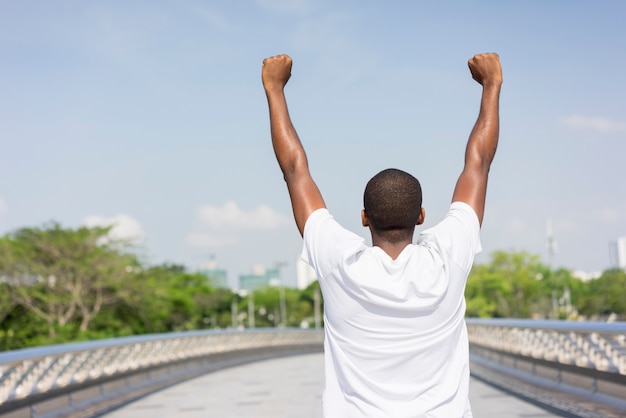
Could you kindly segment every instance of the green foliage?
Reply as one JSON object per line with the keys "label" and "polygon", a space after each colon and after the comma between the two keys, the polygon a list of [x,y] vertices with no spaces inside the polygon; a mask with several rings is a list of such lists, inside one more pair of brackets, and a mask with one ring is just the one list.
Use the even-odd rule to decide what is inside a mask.
{"label": "green foliage", "polygon": [[545,318],[564,319],[605,317],[611,314],[623,317],[626,313],[626,273],[622,270],[607,270],[600,278],[587,282],[583,282],[566,269],[553,270],[540,262],[540,256],[522,252],[513,252],[495,251],[491,257],[491,262],[474,266],[467,283],[466,290],[467,316],[474,317]]}
{"label": "green foliage", "polygon": [[538,281],[548,272],[548,268],[541,264],[538,256],[531,255],[525,252],[517,253],[509,253],[502,251],[498,251],[492,254],[492,263],[485,265],[478,265],[474,267],[470,275],[466,289],[467,311],[468,316],[489,317],[527,317],[531,314],[529,301],[537,297],[540,292]]}
{"label": "green foliage", "polygon": [[560,269],[546,272],[539,282],[541,293],[533,305],[535,315],[543,318],[566,319],[572,319],[577,316],[578,312],[576,308],[580,306],[583,294],[587,291],[587,287],[580,279],[573,277],[571,272],[561,267]]}
{"label": "green foliage", "polygon": [[[4,282],[0,282],[0,323],[2,323],[8,315],[10,315],[16,305],[14,301],[11,298],[9,292],[9,287],[8,283]],[[1,244],[0,245],[0,251],[2,251]]]}
{"label": "green foliage", "polygon": [[580,309],[582,313],[588,316],[608,316],[612,314],[626,314],[626,271],[617,269],[612,269],[604,272],[600,277],[589,282],[589,291],[583,294]]}
{"label": "green foliage", "polygon": [[[212,287],[207,276],[187,272],[183,266],[169,264],[146,266],[123,243],[110,241],[107,228],[88,228],[68,229],[54,223],[41,228],[24,228],[0,238],[0,350],[12,350],[31,346],[150,333],[233,327],[315,326],[322,318],[323,302],[317,281],[302,291],[290,288],[268,286],[247,294],[238,294],[226,289]],[[621,270],[607,270],[599,279],[581,283],[568,269],[553,270],[540,262],[539,256],[526,253],[498,251],[492,254],[491,262],[473,267],[466,288],[467,315],[479,317],[515,317],[572,318],[581,315],[588,318],[603,318],[613,314],[623,318],[626,314],[626,273]]]}
{"label": "green foliage", "polygon": [[46,323],[48,337],[52,342],[76,339],[78,333],[86,332],[95,316],[115,298],[110,289],[117,283],[124,280],[126,267],[137,262],[134,257],[124,252],[122,243],[114,243],[107,240],[108,229],[82,227],[75,230],[63,228],[59,225],[54,223],[44,228],[23,228],[5,237],[0,240],[0,275],[7,284],[6,289],[11,301]]}
{"label": "green foliage", "polygon": [[206,277],[202,275],[186,273],[181,266],[162,265],[135,272],[132,278],[117,290],[118,299],[115,309],[118,314],[130,319],[129,323],[134,333],[151,333],[180,331],[203,328],[210,324],[221,310],[231,309],[229,305],[222,298],[230,298],[230,291],[225,294],[223,290],[217,291],[211,288]]}
{"label": "green foliage", "polygon": [[[254,322],[256,327],[299,326],[298,318],[294,315],[297,308],[297,303],[299,296],[299,292],[295,290],[283,287],[275,286],[266,286],[255,290],[248,295],[239,299],[238,307],[244,318],[248,318],[248,301],[252,297],[254,308],[254,313],[255,317]],[[281,308],[281,303],[285,304]],[[282,302],[280,298],[284,298]]]}
{"label": "green foliage", "polygon": [[[303,321],[310,326],[323,326],[323,312],[324,306],[320,286],[318,281],[314,281],[300,293],[300,301],[305,303],[311,308],[306,312],[310,312],[305,317],[303,314]],[[316,325],[316,318],[320,322]]]}
{"label": "green foliage", "polygon": [[0,323],[0,350],[5,351],[18,349],[30,346],[49,344],[53,343],[46,331],[47,325],[42,319],[36,316],[20,305],[15,305],[5,318]]}

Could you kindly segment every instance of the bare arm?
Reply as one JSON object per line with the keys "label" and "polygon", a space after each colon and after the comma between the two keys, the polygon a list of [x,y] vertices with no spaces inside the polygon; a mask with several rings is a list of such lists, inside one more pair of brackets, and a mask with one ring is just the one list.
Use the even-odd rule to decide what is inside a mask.
{"label": "bare arm", "polygon": [[498,54],[479,54],[470,59],[468,63],[472,76],[482,87],[482,93],[480,111],[476,122],[471,133],[466,147],[464,168],[457,182],[454,192],[452,202],[459,201],[469,204],[475,211],[481,225],[483,220],[487,187],[488,175],[496,150],[499,136],[499,99],[502,81],[502,73]]}
{"label": "bare arm", "polygon": [[287,54],[266,58],[263,62],[262,79],[269,107],[271,135],[274,151],[288,188],[296,224],[301,235],[303,235],[305,223],[311,213],[317,209],[325,207],[325,203],[317,186],[310,175],[306,154],[289,116],[284,89],[291,75],[292,60]]}

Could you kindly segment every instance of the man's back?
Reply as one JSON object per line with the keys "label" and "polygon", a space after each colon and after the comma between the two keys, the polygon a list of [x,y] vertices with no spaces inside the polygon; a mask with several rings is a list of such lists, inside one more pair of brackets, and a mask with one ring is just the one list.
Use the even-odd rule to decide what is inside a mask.
{"label": "man's back", "polygon": [[367,247],[363,239],[339,226],[325,209],[314,212],[306,223],[304,239],[304,257],[316,270],[324,296],[326,344],[326,389],[324,397],[324,407],[327,416],[392,416],[396,417],[435,416],[458,416],[450,411],[467,411],[466,416],[471,416],[467,391],[469,368],[467,353],[467,339],[464,321],[465,307],[463,293],[466,279],[475,253],[480,250],[478,221],[472,209],[463,203],[455,203],[444,221],[422,233],[417,245],[408,245],[395,260],[377,247]]}

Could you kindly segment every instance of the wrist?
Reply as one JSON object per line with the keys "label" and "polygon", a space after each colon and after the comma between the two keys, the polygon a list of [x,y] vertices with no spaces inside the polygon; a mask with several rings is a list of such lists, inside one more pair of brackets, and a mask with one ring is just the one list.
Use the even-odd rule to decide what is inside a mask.
{"label": "wrist", "polygon": [[284,85],[283,84],[275,83],[268,83],[263,85],[266,93],[268,94],[272,94],[283,93],[284,89]]}
{"label": "wrist", "polygon": [[500,88],[502,84],[502,79],[496,79],[494,80],[484,81],[482,85],[484,89],[500,89]]}

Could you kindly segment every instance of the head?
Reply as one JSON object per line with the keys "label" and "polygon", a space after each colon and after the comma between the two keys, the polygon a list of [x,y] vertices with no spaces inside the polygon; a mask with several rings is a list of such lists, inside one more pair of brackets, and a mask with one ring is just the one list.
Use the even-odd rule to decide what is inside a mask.
{"label": "head", "polygon": [[415,227],[424,222],[424,212],[422,208],[422,191],[419,181],[409,173],[396,169],[387,169],[378,173],[367,183],[364,194],[364,208],[362,214],[363,225],[370,227],[372,234],[393,243],[412,239]]}

